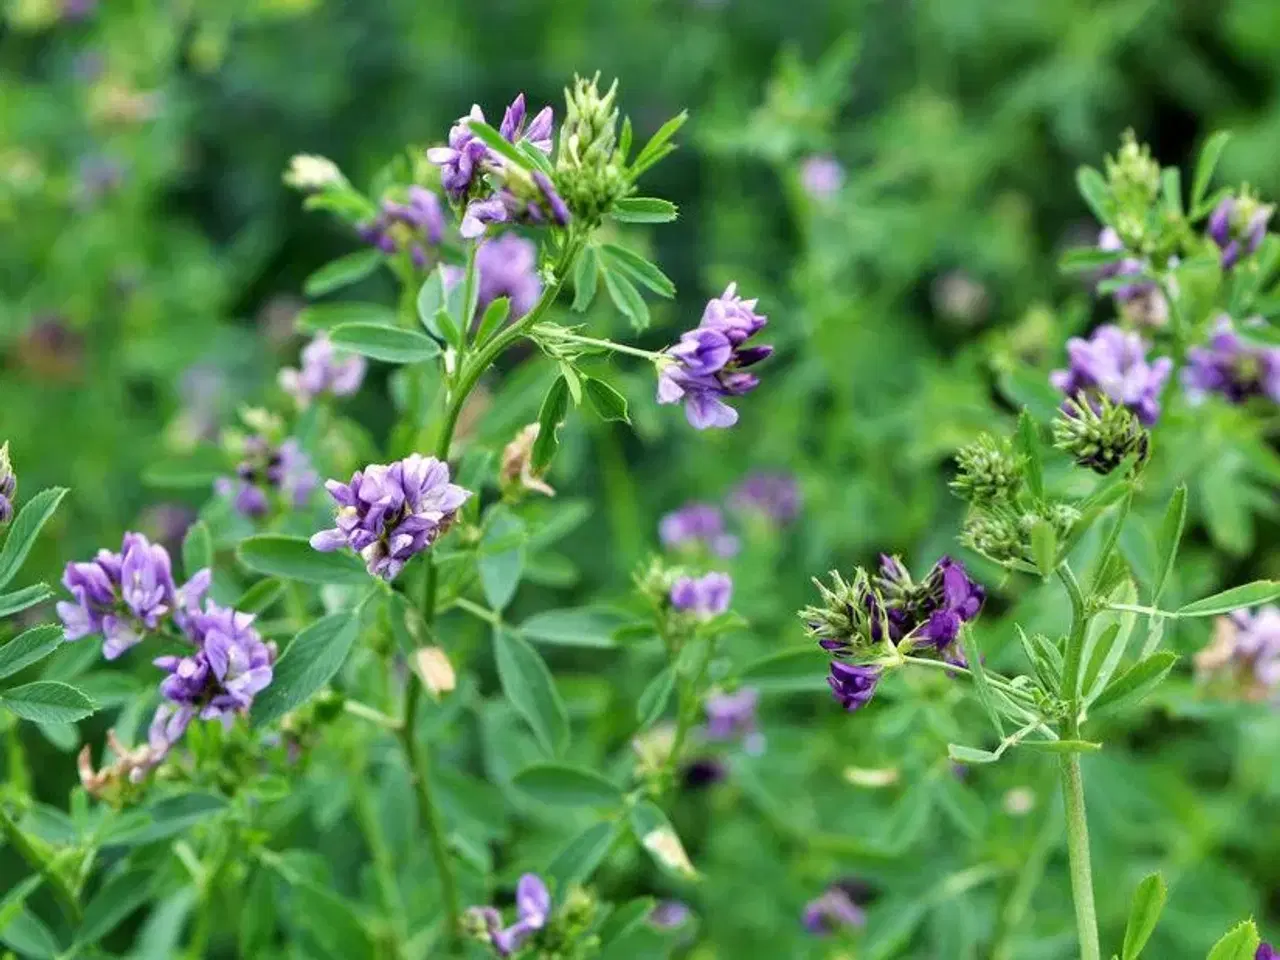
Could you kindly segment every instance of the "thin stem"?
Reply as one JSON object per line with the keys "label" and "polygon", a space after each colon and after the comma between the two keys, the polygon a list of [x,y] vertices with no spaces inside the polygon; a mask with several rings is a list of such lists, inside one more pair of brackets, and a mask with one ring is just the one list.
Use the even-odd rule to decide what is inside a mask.
{"label": "thin stem", "polygon": [[1107,603],[1107,609],[1120,612],[1130,612],[1145,615],[1151,617],[1159,617],[1173,619],[1177,619],[1177,613],[1163,610],[1148,606],[1117,603]]}
{"label": "thin stem", "polygon": [[665,354],[615,342],[610,340],[583,336],[569,331],[556,329],[554,335],[559,340],[586,346],[598,347],[609,351],[631,355],[654,362],[661,360]]}
{"label": "thin stem", "polygon": [[692,726],[700,700],[698,692],[704,682],[714,651],[714,637],[703,640],[703,649],[692,682],[683,681],[680,688],[677,724],[667,762],[667,771],[673,775],[678,768],[680,754]]}
{"label": "thin stem", "polygon": [[345,712],[369,721],[388,730],[399,731],[401,724],[399,720],[362,702],[353,700],[345,700],[343,706]]}
{"label": "thin stem", "polygon": [[[1094,901],[1087,820],[1079,755],[1072,752],[1061,757],[1060,762],[1064,793],[1069,861],[1081,960],[1097,960],[1101,958]],[[1076,724],[1073,718],[1068,724],[1067,734],[1072,740],[1077,737]]]}
{"label": "thin stem", "polygon": [[501,625],[502,620],[499,614],[480,605],[464,597],[457,597],[448,605],[466,612],[492,625],[497,626]]}
{"label": "thin stem", "polygon": [[[1079,713],[1079,676],[1089,619],[1084,594],[1069,564],[1063,562],[1058,569],[1058,575],[1066,588],[1071,602],[1072,618],[1064,659],[1061,694],[1064,700],[1070,704],[1070,713],[1073,718]],[[1076,739],[1074,731],[1070,739]]]}

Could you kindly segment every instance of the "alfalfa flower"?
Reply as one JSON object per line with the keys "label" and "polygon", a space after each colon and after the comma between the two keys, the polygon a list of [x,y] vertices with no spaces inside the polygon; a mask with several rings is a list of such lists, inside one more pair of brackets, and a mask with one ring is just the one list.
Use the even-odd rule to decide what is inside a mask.
{"label": "alfalfa flower", "polygon": [[8,441],[0,446],[0,526],[4,526],[12,520],[14,513],[14,503],[16,496],[17,480],[10,461]]}
{"label": "alfalfa flower", "polygon": [[985,589],[970,578],[963,565],[948,556],[940,558],[921,582],[914,581],[903,563],[896,557],[881,555],[881,572],[873,582],[884,605],[891,638],[896,643],[908,638],[926,642],[941,651],[955,641],[962,625],[976,618],[985,600]]}
{"label": "alfalfa flower", "polygon": [[[504,297],[510,300],[509,321],[518,320],[531,310],[541,295],[542,285],[537,268],[537,244],[514,233],[507,233],[481,243],[477,249],[477,304],[473,324],[478,324],[485,311],[493,301]],[[446,289],[452,289],[464,279],[464,272],[460,267],[444,266],[444,282]]]}
{"label": "alfalfa flower", "polygon": [[1221,200],[1210,216],[1206,233],[1221,252],[1221,266],[1223,270],[1231,270],[1240,260],[1251,256],[1257,251],[1266,235],[1268,223],[1275,210],[1273,205],[1261,203],[1247,192],[1238,197],[1228,196]]}
{"label": "alfalfa flower", "polygon": [[738,412],[724,402],[725,398],[740,396],[755,390],[759,378],[744,370],[772,354],[772,347],[767,345],[746,346],[745,342],[767,324],[767,317],[755,313],[756,299],[745,300],[737,295],[736,284],[730,284],[722,295],[708,302],[699,326],[683,334],[678,342],[668,350],[659,370],[657,396],[659,404],[683,403],[688,422],[697,429],[730,427],[738,421]]}
{"label": "alfalfa flower", "polygon": [[[473,121],[485,122],[485,114],[478,104],[473,104],[469,114],[459,119],[449,131],[447,146],[427,150],[427,160],[441,168],[441,185],[454,201],[463,201],[478,188],[478,178],[504,162],[472,132],[470,125]],[[550,154],[553,119],[552,107],[545,107],[526,124],[526,107],[524,95],[520,93],[506,110],[499,131],[508,142],[515,144],[524,140],[546,154]]]}
{"label": "alfalfa flower", "polygon": [[316,336],[301,352],[300,369],[285,368],[280,371],[279,380],[281,387],[293,397],[299,406],[305,408],[316,398],[325,395],[336,397],[349,397],[359,390],[365,375],[367,364],[363,356],[338,350],[324,333]]}
{"label": "alfalfa flower", "polygon": [[470,907],[464,921],[473,935],[490,943],[500,957],[510,957],[521,949],[529,938],[545,927],[550,917],[552,902],[550,894],[544,882],[536,874],[526,873],[519,878],[516,893],[516,922],[503,928],[501,914],[494,906]]}
{"label": "alfalfa flower", "polygon": [[1151,362],[1147,361],[1147,344],[1137,333],[1125,331],[1115,325],[1105,325],[1098,328],[1090,339],[1072,338],[1067,344],[1069,368],[1052,372],[1050,379],[1052,384],[1069,398],[1078,400],[1082,395],[1087,403],[1102,395],[1129,408],[1146,427],[1154,424],[1160,414],[1160,394],[1173,368],[1172,361],[1164,356]]}
{"label": "alfalfa flower", "polygon": [[700,502],[690,502],[661,518],[659,525],[659,537],[664,548],[674,550],[706,550],[718,557],[727,558],[736,555],[739,549],[739,539],[726,531],[724,515],[716,505]]}
{"label": "alfalfa flower", "polygon": [[435,458],[414,454],[388,465],[372,464],[355,473],[347,485],[334,480],[326,481],[326,488],[339,507],[334,528],[317,533],[310,539],[313,549],[328,552],[348,547],[361,555],[370,575],[393,581],[411,558],[426,550],[455,523],[458,511],[472,494],[450,481],[449,465]]}
{"label": "alfalfa flower", "polygon": [[1211,643],[1196,654],[1194,660],[1197,676],[1202,682],[1209,683],[1245,700],[1258,701],[1270,698],[1280,687],[1280,607],[1268,605],[1252,611],[1239,610],[1217,619]]}
{"label": "alfalfa flower", "polygon": [[319,478],[312,466],[310,459],[296,439],[290,438],[278,443],[261,434],[237,440],[241,455],[234,477],[220,477],[215,483],[215,491],[220,495],[229,498],[237,512],[254,519],[265,517],[276,503],[287,509],[296,509],[304,506],[317,486]]}
{"label": "alfalfa flower", "polygon": [[712,572],[698,578],[683,576],[676,579],[671,588],[669,598],[672,606],[675,610],[703,620],[712,618],[727,611],[732,593],[732,580],[726,573]]}
{"label": "alfalfa flower", "polygon": [[1218,318],[1210,338],[1204,345],[1190,348],[1187,352],[1187,364],[1181,372],[1183,386],[1192,402],[1200,402],[1210,393],[1217,393],[1231,403],[1241,404],[1255,397],[1265,397],[1280,404],[1280,348],[1248,343],[1235,329],[1229,316],[1224,315]]}
{"label": "alfalfa flower", "polygon": [[779,471],[761,471],[748,475],[730,494],[729,505],[738,512],[763,517],[776,526],[781,526],[794,522],[800,513],[801,499],[799,487],[793,475]]}
{"label": "alfalfa flower", "polygon": [[708,695],[704,706],[706,717],[704,733],[707,740],[719,742],[741,741],[748,754],[758,754],[764,751],[764,738],[758,727],[759,691],[753,687],[743,687],[732,693],[717,691]]}
{"label": "alfalfa flower", "polygon": [[437,195],[423,187],[415,185],[408,188],[406,202],[384,199],[375,218],[358,226],[357,232],[361,239],[389,255],[408,252],[414,265],[420,269],[428,267],[432,253],[442,242],[445,226],[443,209]]}
{"label": "alfalfa flower", "polygon": [[867,922],[865,912],[856,901],[852,892],[842,883],[834,883],[823,894],[806,904],[802,918],[803,925],[808,932],[820,936],[832,935],[843,930],[863,928]]}
{"label": "alfalfa flower", "polygon": [[821,202],[828,202],[838,194],[843,186],[845,178],[844,169],[834,157],[828,154],[808,156],[801,164],[800,173],[800,183],[806,194],[813,200]]}
{"label": "alfalfa flower", "polygon": [[866,705],[872,698],[881,675],[881,671],[878,667],[848,663],[840,660],[832,660],[829,669],[828,683],[835,698],[847,712],[853,712]]}

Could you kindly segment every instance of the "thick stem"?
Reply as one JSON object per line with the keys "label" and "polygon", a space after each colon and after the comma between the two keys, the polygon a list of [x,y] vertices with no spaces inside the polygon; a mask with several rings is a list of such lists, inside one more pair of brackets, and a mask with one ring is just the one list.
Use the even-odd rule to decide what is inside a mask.
{"label": "thick stem", "polygon": [[[1082,778],[1078,753],[1063,755],[1060,761],[1064,793],[1069,861],[1081,960],[1100,960],[1101,956],[1099,942],[1092,879],[1088,831]],[[1075,739],[1078,735],[1073,721],[1066,731],[1069,738]]]}

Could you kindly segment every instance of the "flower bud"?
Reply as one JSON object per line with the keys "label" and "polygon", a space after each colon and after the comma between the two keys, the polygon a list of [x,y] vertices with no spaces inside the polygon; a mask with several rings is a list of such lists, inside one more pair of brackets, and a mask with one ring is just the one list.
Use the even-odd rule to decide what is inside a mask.
{"label": "flower bud", "polygon": [[838,571],[830,571],[831,585],[827,585],[815,578],[813,582],[820,592],[821,605],[804,607],[798,615],[805,622],[807,632],[824,649],[838,656],[845,656],[868,648],[881,641],[887,634],[883,603],[873,589],[865,572],[859,568],[855,572],[852,582],[846,582]]}
{"label": "flower bud", "polygon": [[[1148,145],[1138,143],[1132,129],[1124,133],[1121,146],[1115,157],[1108,157],[1106,161],[1106,172],[1110,187],[1118,208],[1127,215],[1137,217],[1155,202],[1160,190],[1160,165],[1151,155]],[[1120,233],[1128,237],[1131,232],[1121,228]]]}
{"label": "flower bud", "polygon": [[327,158],[316,155],[300,154],[292,157],[289,168],[283,176],[284,183],[288,186],[304,192],[317,192],[347,184],[346,179],[336,164]]}
{"label": "flower bud", "polygon": [[1208,221],[1207,234],[1221,251],[1221,268],[1229,271],[1239,260],[1255,253],[1266,235],[1267,227],[1275,206],[1261,203],[1246,190],[1239,197],[1227,196],[1215,208]]}
{"label": "flower bud", "polygon": [[984,505],[1009,502],[1016,496],[1021,484],[1024,459],[1014,454],[1011,443],[1007,438],[997,438],[984,433],[978,440],[962,448],[957,455],[958,474],[951,484],[952,489],[964,499],[977,505]]}
{"label": "flower bud", "polygon": [[1021,553],[1022,536],[1017,524],[1006,516],[981,513],[975,513],[966,521],[961,537],[961,542],[978,552],[998,562],[1004,562],[1020,557]]}
{"label": "flower bud", "polygon": [[1136,456],[1139,467],[1145,462],[1149,452],[1149,435],[1137,418],[1127,407],[1115,404],[1104,395],[1091,402],[1082,402],[1076,399],[1067,399],[1053,424],[1054,445],[1072,457],[1077,464],[1103,475],[1109,474],[1131,455]]}
{"label": "flower bud", "polygon": [[14,512],[14,503],[17,485],[16,476],[11,465],[7,440],[0,448],[0,526],[8,524],[12,519]]}
{"label": "flower bud", "polygon": [[629,188],[621,160],[616,153],[618,110],[616,104],[617,81],[603,95],[598,91],[599,74],[588,80],[577,76],[572,88],[566,90],[566,118],[561,128],[555,180],[555,185],[575,217],[580,217],[589,225],[597,224],[619,199],[625,196]]}
{"label": "flower bud", "polygon": [[504,495],[518,499],[524,491],[536,492],[549,497],[555,496],[555,490],[542,479],[541,473],[534,470],[532,458],[533,448],[540,429],[539,423],[532,423],[525,426],[503,450],[499,475],[499,481]]}

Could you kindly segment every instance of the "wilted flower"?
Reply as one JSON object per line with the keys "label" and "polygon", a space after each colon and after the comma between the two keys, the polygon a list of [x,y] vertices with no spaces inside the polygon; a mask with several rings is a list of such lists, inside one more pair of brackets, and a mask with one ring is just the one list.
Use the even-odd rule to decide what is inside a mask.
{"label": "wilted flower", "polygon": [[1088,402],[1102,394],[1133,411],[1146,427],[1154,424],[1160,413],[1160,394],[1172,370],[1172,361],[1165,356],[1148,363],[1146,357],[1147,345],[1137,333],[1127,332],[1114,325],[1104,325],[1098,329],[1090,339],[1074,338],[1068,341],[1069,369],[1052,372],[1051,383],[1069,398],[1078,399],[1082,394]]}
{"label": "wilted flower", "polygon": [[679,577],[672,585],[669,598],[673,608],[680,612],[690,614],[700,619],[709,619],[725,612],[728,608],[732,592],[732,581],[728,574],[713,572],[699,578],[685,576]]}
{"label": "wilted flower", "polygon": [[844,183],[845,175],[844,169],[833,156],[824,154],[808,156],[802,163],[800,173],[800,182],[807,195],[812,199],[818,201],[828,201],[839,193]]}
{"label": "wilted flower", "polygon": [[757,713],[760,692],[753,687],[744,687],[734,693],[714,692],[707,697],[705,705],[706,718],[705,735],[711,741],[741,741],[749,754],[760,754],[764,748],[764,737],[758,730]]}
{"label": "wilted flower", "polygon": [[533,470],[532,450],[540,431],[540,424],[532,423],[522,428],[513,440],[504,447],[499,472],[499,482],[505,492],[527,490],[554,497],[556,491]]}
{"label": "wilted flower", "polygon": [[361,239],[389,255],[408,251],[416,267],[425,268],[429,261],[429,250],[438,247],[443,237],[445,222],[442,207],[436,195],[423,187],[415,185],[408,188],[408,203],[403,203],[389,199],[382,200],[377,218],[359,226],[357,232]]}
{"label": "wilted flower", "polygon": [[1212,642],[1195,655],[1196,673],[1202,681],[1222,681],[1235,693],[1248,700],[1257,701],[1267,699],[1280,687],[1280,607],[1268,605],[1254,611],[1240,610],[1216,620]]}
{"label": "wilted flower", "polygon": [[367,366],[365,358],[359,355],[338,351],[324,333],[316,336],[301,352],[301,369],[285,368],[279,372],[279,383],[284,390],[292,395],[300,407],[306,407],[316,397],[326,394],[338,397],[350,396],[358,391],[363,381]]}
{"label": "wilted flower", "polygon": [[330,479],[325,486],[339,506],[335,528],[319,532],[310,539],[313,549],[329,552],[348,546],[362,556],[371,575],[390,581],[395,579],[409,559],[426,550],[453,525],[458,511],[472,494],[463,488],[451,483],[448,465],[435,458],[412,454],[407,458],[388,465],[374,464],[354,473],[348,485]]}
{"label": "wilted flower", "polygon": [[17,479],[11,464],[9,453],[9,445],[7,441],[0,448],[0,526],[7,524],[12,520],[14,513],[14,502],[16,498]]}
{"label": "wilted flower", "polygon": [[1280,347],[1268,347],[1246,343],[1235,330],[1230,317],[1223,315],[1217,321],[1210,339],[1204,346],[1190,348],[1187,352],[1187,364],[1181,373],[1184,388],[1193,402],[1201,402],[1208,393],[1218,393],[1231,403],[1240,404],[1254,397],[1266,397],[1280,404]]}
{"label": "wilted flower", "polygon": [[196,572],[182,588],[175,587],[168,552],[139,533],[125,533],[120,554],[101,549],[93,561],[68,563],[61,582],[75,599],[75,603],[62,601],[55,607],[64,627],[66,640],[72,641],[97,632],[104,636],[103,654],[108,659],[114,659],[143,639],[147,633],[157,631],[165,619],[172,616],[181,628],[209,588],[212,576],[207,569]]}
{"label": "wilted flower", "polygon": [[767,324],[766,316],[754,313],[756,299],[744,300],[736,294],[736,284],[730,284],[722,296],[708,302],[699,327],[682,335],[678,343],[669,349],[659,371],[657,397],[660,404],[683,402],[688,422],[697,429],[732,427],[738,420],[738,413],[721,399],[748,393],[758,385],[758,377],[743,370],[772,354],[772,347],[765,345],[746,347],[744,342]]}
{"label": "wilted flower", "polygon": [[845,929],[855,929],[865,926],[866,920],[865,912],[855,901],[852,895],[841,884],[833,884],[820,896],[807,904],[803,913],[803,925],[808,932],[821,936],[831,935]]}
{"label": "wilted flower", "polygon": [[530,937],[545,926],[550,916],[551,906],[550,893],[542,880],[534,874],[525,874],[518,880],[516,895],[517,922],[503,929],[501,914],[493,906],[473,907],[468,910],[467,922],[474,934],[488,941],[501,957],[509,957],[521,948]]}
{"label": "wilted flower", "polygon": [[288,508],[299,508],[305,505],[318,483],[318,476],[312,468],[311,461],[296,439],[290,438],[276,445],[261,435],[247,438],[243,444],[243,458],[237,467],[235,477],[219,477],[214,488],[219,495],[230,498],[237,511],[250,518],[260,518],[269,513],[274,498],[278,498]]}
{"label": "wilted flower", "polygon": [[82,786],[91,796],[117,806],[130,791],[130,786],[141,782],[146,776],[164,757],[164,750],[158,750],[150,743],[130,749],[121,743],[113,729],[108,729],[106,736],[108,747],[116,759],[97,770],[93,768],[91,747],[87,744],[83,746],[77,758],[77,769]]}
{"label": "wilted flower", "polygon": [[1149,450],[1149,434],[1129,408],[1114,403],[1104,395],[1089,403],[1070,398],[1065,401],[1053,424],[1054,445],[1070,455],[1076,463],[1103,475],[1109,474],[1132,454],[1141,463],[1146,460]]}
{"label": "wilted flower", "polygon": [[730,495],[729,502],[734,509],[744,513],[753,513],[767,518],[778,526],[794,522],[800,511],[800,490],[793,475],[781,472],[758,472],[750,475],[741,482]]}
{"label": "wilted flower", "polygon": [[674,872],[689,877],[695,877],[697,872],[689,858],[678,835],[670,826],[662,826],[649,831],[642,839],[642,845],[663,865]]}
{"label": "wilted flower", "polygon": [[434,696],[439,698],[441,694],[452,692],[456,687],[456,673],[446,651],[442,647],[430,646],[420,648],[414,653],[413,664],[426,689]]}
{"label": "wilted flower", "polygon": [[284,183],[292,188],[308,192],[321,191],[328,188],[345,184],[346,180],[337,165],[331,160],[322,156],[305,154],[299,154],[292,157],[289,168],[283,176]]}
{"label": "wilted flower", "polygon": [[1266,235],[1268,223],[1274,211],[1274,206],[1260,203],[1246,193],[1242,197],[1227,196],[1216,206],[1209,219],[1207,229],[1208,236],[1221,251],[1221,265],[1223,270],[1230,270],[1243,258],[1247,258],[1257,251]]}
{"label": "wilted flower", "polygon": [[703,548],[720,557],[732,557],[739,551],[738,539],[725,531],[724,517],[720,509],[714,505],[700,502],[690,502],[679,509],[662,517],[659,526],[659,538],[666,549]]}
{"label": "wilted flower", "polygon": [[853,664],[834,659],[830,664],[828,682],[834,697],[846,711],[852,712],[860,708],[872,699],[881,673],[879,668],[869,666]]}

